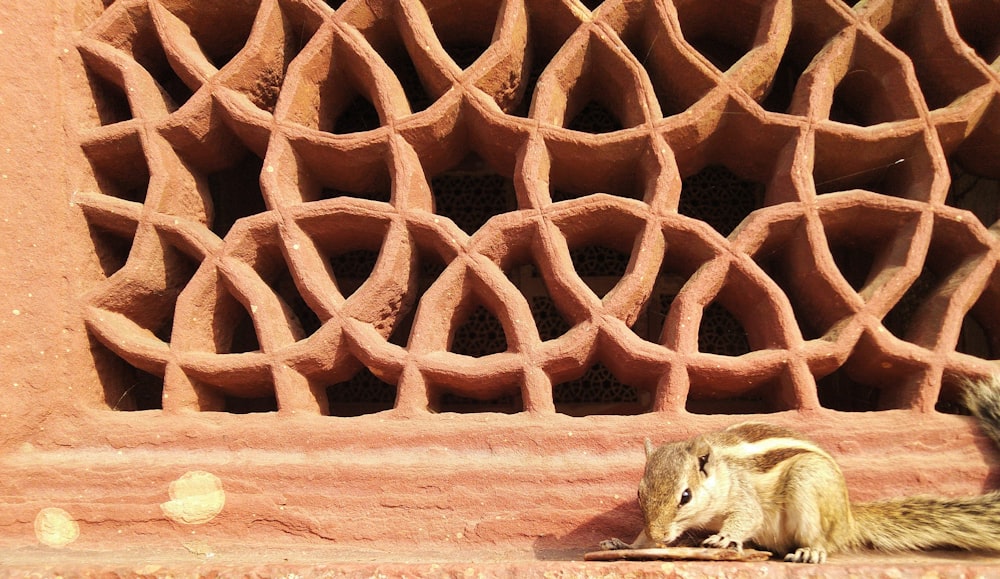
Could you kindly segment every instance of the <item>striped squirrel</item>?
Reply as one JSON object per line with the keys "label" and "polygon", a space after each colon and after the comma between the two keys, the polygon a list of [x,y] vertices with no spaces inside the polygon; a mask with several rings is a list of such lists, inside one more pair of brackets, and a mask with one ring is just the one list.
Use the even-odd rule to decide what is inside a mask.
{"label": "striped squirrel", "polygon": [[[631,545],[617,539],[601,542],[601,549],[638,549],[672,544],[688,530],[702,530],[714,533],[702,542],[702,546],[742,549],[745,542],[784,554],[786,562],[823,563],[828,553],[865,548],[892,551],[947,547],[1000,552],[1000,491],[964,498],[912,497],[851,504],[843,475],[832,457],[814,443],[783,427],[749,422],[655,449],[646,439],[646,468],[637,493],[646,523],[644,529]],[[1000,447],[1000,374],[990,380],[966,386],[965,404],[991,439]]]}

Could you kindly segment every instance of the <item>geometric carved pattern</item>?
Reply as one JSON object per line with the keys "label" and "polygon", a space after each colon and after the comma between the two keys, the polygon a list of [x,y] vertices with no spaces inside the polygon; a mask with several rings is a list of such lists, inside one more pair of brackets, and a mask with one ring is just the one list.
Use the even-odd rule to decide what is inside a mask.
{"label": "geometric carved pattern", "polygon": [[997,3],[950,0],[879,1],[791,0],[733,2],[622,0],[586,3],[557,0],[353,0],[340,4],[309,0],[265,0],[217,3],[116,0],[78,42],[94,94],[93,126],[83,131],[82,150],[91,164],[93,184],[72,199],[86,218],[107,281],[82,298],[110,408],[147,408],[161,381],[163,410],[291,411],[334,415],[476,409],[510,412],[623,413],[745,407],[755,412],[826,406],[838,409],[933,408],[958,378],[994,372],[1000,353],[1000,187],[1000,30]]}

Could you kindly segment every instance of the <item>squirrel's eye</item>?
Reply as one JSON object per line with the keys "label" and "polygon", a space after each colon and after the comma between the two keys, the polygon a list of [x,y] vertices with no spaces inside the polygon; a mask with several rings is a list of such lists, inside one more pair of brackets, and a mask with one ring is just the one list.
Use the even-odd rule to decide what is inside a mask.
{"label": "squirrel's eye", "polygon": [[682,492],[679,503],[679,506],[682,506],[686,504],[690,501],[692,497],[690,489],[686,489]]}
{"label": "squirrel's eye", "polygon": [[707,474],[705,471],[705,468],[708,461],[708,454],[699,457],[699,470],[704,473]]}

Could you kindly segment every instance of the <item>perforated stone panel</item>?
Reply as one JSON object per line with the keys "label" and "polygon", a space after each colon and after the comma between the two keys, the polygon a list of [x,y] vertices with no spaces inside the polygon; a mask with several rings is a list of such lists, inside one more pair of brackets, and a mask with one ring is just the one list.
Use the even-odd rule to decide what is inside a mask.
{"label": "perforated stone panel", "polygon": [[995,372],[1000,344],[1000,283],[998,226],[1000,131],[1000,26],[1000,4],[986,0],[868,1],[854,6],[834,0],[705,1],[439,0],[370,1],[252,0],[212,4],[167,0],[116,0],[78,38],[95,105],[80,145],[93,171],[73,201],[87,221],[106,280],[81,298],[109,408],[249,412],[274,409],[340,416],[453,410],[585,414],[683,410],[768,412],[787,409],[933,409],[958,379]]}

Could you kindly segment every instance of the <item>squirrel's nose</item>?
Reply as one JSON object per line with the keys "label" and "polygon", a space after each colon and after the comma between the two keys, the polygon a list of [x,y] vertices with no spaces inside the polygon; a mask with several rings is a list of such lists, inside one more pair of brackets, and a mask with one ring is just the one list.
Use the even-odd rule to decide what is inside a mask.
{"label": "squirrel's nose", "polygon": [[671,524],[666,526],[654,525],[648,526],[646,531],[648,536],[651,541],[661,545],[668,545],[674,542],[680,533],[676,530],[675,525]]}

